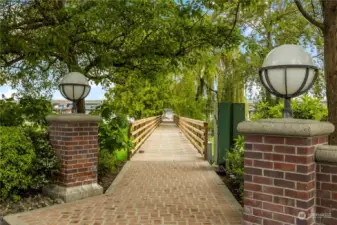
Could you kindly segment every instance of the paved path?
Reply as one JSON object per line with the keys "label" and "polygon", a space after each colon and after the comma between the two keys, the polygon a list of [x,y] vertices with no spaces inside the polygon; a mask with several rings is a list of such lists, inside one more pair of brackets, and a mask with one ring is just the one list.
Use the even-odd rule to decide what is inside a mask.
{"label": "paved path", "polygon": [[144,153],[137,153],[124,167],[105,195],[93,197],[75,202],[32,211],[7,217],[13,225],[66,225],[71,224],[94,225],[135,225],[139,224],[150,225],[158,224],[167,225],[208,225],[212,224],[241,225],[239,213],[240,207],[233,197],[209,164],[203,160],[186,138],[174,124],[164,122],[153,133],[140,149]]}

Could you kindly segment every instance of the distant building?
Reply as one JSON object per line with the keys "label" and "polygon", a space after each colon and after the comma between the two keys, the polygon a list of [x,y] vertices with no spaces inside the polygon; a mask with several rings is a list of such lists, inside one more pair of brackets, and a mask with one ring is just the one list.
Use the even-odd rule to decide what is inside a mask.
{"label": "distant building", "polygon": [[[52,100],[53,109],[56,111],[60,111],[62,113],[71,113],[73,102],[66,100]],[[89,113],[102,103],[102,100],[85,100],[85,109],[87,115]]]}

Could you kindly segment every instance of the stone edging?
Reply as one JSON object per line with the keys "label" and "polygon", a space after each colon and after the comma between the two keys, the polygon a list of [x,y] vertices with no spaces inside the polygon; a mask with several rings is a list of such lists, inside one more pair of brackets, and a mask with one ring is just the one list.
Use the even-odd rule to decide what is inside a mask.
{"label": "stone edging", "polygon": [[236,199],[228,188],[222,180],[214,170],[214,167],[210,165],[208,161],[204,161],[204,162],[206,165],[206,166],[210,172],[212,177],[213,177],[215,183],[220,186],[220,188],[225,196],[225,198],[228,204],[242,221],[243,215],[243,209],[241,205]]}
{"label": "stone edging", "polygon": [[337,146],[327,145],[318,145],[315,152],[315,157],[316,161],[321,162],[326,162],[337,163]]}
{"label": "stone edging", "polygon": [[127,171],[129,169],[130,165],[130,161],[127,161],[120,172],[119,172],[117,176],[113,181],[111,185],[109,187],[104,194],[111,194],[115,189],[120,182]]}
{"label": "stone edging", "polygon": [[239,123],[238,128],[237,126],[238,131],[242,134],[269,135],[282,135],[289,136],[306,137],[321,136],[328,135],[333,132],[335,128],[331,123],[327,122],[323,122],[311,120],[295,119],[263,119],[256,121],[246,121]]}
{"label": "stone edging", "polygon": [[99,116],[84,114],[63,114],[59,115],[48,115],[46,118],[46,120],[50,122],[54,121],[65,122],[99,122],[101,119],[101,117]]}

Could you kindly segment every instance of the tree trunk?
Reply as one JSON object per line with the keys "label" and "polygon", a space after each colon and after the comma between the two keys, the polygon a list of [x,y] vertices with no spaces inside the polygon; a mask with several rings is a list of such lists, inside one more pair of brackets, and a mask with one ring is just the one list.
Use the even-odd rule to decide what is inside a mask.
{"label": "tree trunk", "polygon": [[[265,28],[267,31],[267,47],[269,53],[273,48],[272,37],[273,20],[272,19],[272,3],[273,2],[269,1],[268,6],[268,15],[269,25],[266,24]],[[271,93],[270,92],[266,90],[266,102],[271,106],[275,105],[274,104],[274,100]]]}
{"label": "tree trunk", "polygon": [[337,145],[337,1],[330,1],[325,1],[324,14],[324,67],[326,79],[327,104],[328,106],[328,119],[335,127],[335,131],[330,135],[329,140],[329,144],[333,145]]}
{"label": "tree trunk", "polygon": [[299,0],[295,0],[295,5],[296,3],[298,9],[307,20],[314,25],[319,28],[323,31],[324,41],[324,70],[326,86],[326,91],[328,111],[328,121],[332,123],[335,127],[335,131],[329,136],[329,145],[337,145],[337,1],[333,0],[322,0],[320,1],[323,14],[324,15],[323,24],[317,21],[306,12],[301,4]]}

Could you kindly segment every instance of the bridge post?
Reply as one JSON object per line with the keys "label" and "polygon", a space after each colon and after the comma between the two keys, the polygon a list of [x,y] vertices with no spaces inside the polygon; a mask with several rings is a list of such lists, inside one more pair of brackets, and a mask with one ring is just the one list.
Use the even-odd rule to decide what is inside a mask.
{"label": "bridge post", "polygon": [[207,162],[208,158],[208,123],[206,122],[204,122],[204,158]]}
{"label": "bridge post", "polygon": [[[130,122],[128,128],[128,140],[130,140],[132,136],[131,129],[133,124],[134,123]],[[129,161],[131,157],[131,153],[130,150],[128,150],[127,154],[127,158]]]}
{"label": "bridge post", "polygon": [[60,169],[55,183],[44,187],[43,192],[48,195],[54,198],[60,198],[66,202],[68,202],[104,193],[103,192],[103,188],[97,184],[98,143],[98,122],[102,119],[98,116],[89,115],[83,114],[64,114],[60,115],[51,115],[46,118],[49,123],[48,129],[50,142],[60,161]]}

